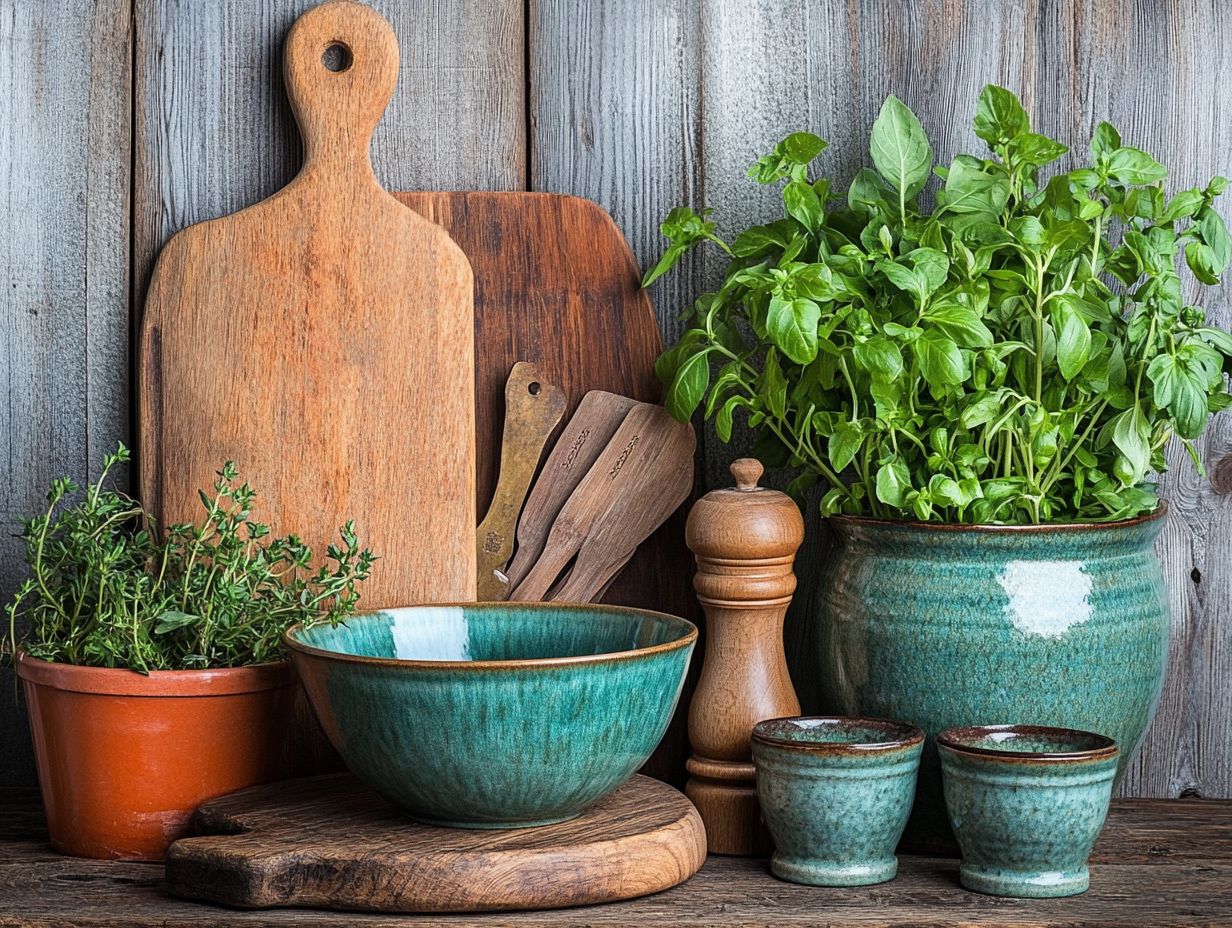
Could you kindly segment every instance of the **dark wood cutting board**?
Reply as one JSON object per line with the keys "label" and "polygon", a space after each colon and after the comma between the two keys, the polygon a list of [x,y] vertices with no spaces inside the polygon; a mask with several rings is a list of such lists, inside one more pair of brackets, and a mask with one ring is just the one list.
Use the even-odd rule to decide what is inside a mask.
{"label": "dark wood cutting board", "polygon": [[166,888],[176,896],[246,908],[305,907],[394,912],[463,912],[556,908],[627,899],[667,889],[691,877],[706,859],[706,839],[699,814],[682,794],[660,782],[639,775],[571,822],[537,828],[498,831],[440,828],[414,823],[350,775],[334,775],[258,787],[206,802],[193,817],[198,836],[173,843],[166,861]]}
{"label": "dark wood cutting board", "polygon": [[[504,388],[513,364],[522,359],[534,362],[548,380],[564,389],[568,404],[561,421],[566,423],[587,391],[603,390],[646,402],[660,402],[661,390],[652,367],[664,347],[652,304],[640,285],[640,272],[628,244],[610,216],[594,202],[572,196],[531,192],[395,192],[395,198],[443,227],[467,255],[474,273],[476,401],[476,496],[479,512],[486,512],[496,481],[502,432]],[[679,514],[646,542],[603,600],[681,614],[692,610],[691,559],[683,537],[684,513]]]}

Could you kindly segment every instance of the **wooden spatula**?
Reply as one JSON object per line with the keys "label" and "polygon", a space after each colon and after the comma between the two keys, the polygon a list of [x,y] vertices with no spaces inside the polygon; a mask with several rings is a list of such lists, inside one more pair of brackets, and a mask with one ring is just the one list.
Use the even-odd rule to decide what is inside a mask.
{"label": "wooden spatula", "polygon": [[591,602],[598,598],[633,555],[639,545],[685,501],[693,487],[695,438],[692,428],[687,426],[655,430],[656,437],[663,435],[656,448],[656,457],[635,492],[627,489],[617,495],[615,502],[603,513],[585,539],[562,583],[551,591],[549,599],[572,602]]}
{"label": "wooden spatula", "polygon": [[514,588],[526,577],[544,549],[551,528],[562,508],[636,403],[633,399],[602,391],[590,391],[582,399],[576,411],[557,440],[529,494],[517,527],[517,550],[506,571],[510,590]]}
{"label": "wooden spatula", "polygon": [[496,571],[505,566],[512,552],[517,522],[545,445],[563,415],[566,403],[564,392],[543,377],[537,365],[519,361],[511,370],[505,393],[505,415],[501,450],[499,479],[488,512],[476,531],[477,597],[479,601],[502,600],[508,596],[508,579]]}
{"label": "wooden spatula", "polygon": [[[685,496],[691,486],[695,437],[691,425],[675,421],[662,407],[639,403],[632,408],[562,508],[552,526],[544,548],[527,575],[511,593],[510,599],[521,601],[543,601],[571,561],[579,556],[589,537],[598,536],[597,547],[587,560],[592,561],[573,588],[598,593],[610,578],[608,567],[642,526],[657,527],[683,500],[683,495],[669,508],[664,508],[674,496],[682,470],[686,473]],[[624,520],[629,523],[626,529],[602,527],[610,520]],[[649,529],[634,540],[630,552],[649,534]],[[656,490],[660,484],[671,488],[665,497]],[[642,505],[651,511],[642,514]]]}
{"label": "wooden spatula", "polygon": [[[467,259],[442,228],[399,203],[376,183],[369,160],[369,140],[398,80],[399,54],[393,30],[379,14],[362,4],[331,1],[300,16],[287,37],[284,53],[285,84],[304,140],[305,163],[296,178],[278,194],[239,213],[188,227],[168,241],[153,273],[142,326],[140,403],[143,498],[167,521],[195,520],[201,514],[196,490],[212,485],[216,467],[231,458],[259,492],[257,515],[279,532],[296,532],[321,555],[345,519],[354,516],[361,539],[381,557],[363,591],[363,608],[472,599],[475,591],[475,435],[472,275]],[[323,55],[332,48],[342,70],[327,68]]]}

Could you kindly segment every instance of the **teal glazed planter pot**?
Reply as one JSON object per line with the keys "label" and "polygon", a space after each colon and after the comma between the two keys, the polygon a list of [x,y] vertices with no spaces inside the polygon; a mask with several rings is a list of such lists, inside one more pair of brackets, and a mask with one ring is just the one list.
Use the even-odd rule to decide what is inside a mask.
{"label": "teal glazed planter pot", "polygon": [[776,876],[797,883],[821,886],[859,886],[886,882],[898,873],[894,852],[910,813],[924,737],[915,726],[880,719],[827,717],[801,717],[763,721],[754,726],[751,747],[756,768],[759,804],[776,846],[769,865]]}
{"label": "teal glazed planter pot", "polygon": [[662,737],[678,702],[698,630],[683,618],[619,607],[571,605],[488,603],[400,608],[353,618],[338,626],[292,627],[285,636],[297,670],[326,733],[353,772],[414,819],[430,824],[469,828],[518,828],[570,820],[621,785],[646,761]]}
{"label": "teal glazed planter pot", "polygon": [[1075,895],[1088,890],[1090,877],[1086,862],[1107,816],[1117,766],[1118,750],[1114,741],[1099,734],[1040,726],[989,726],[949,729],[937,737],[944,778],[944,792],[949,818],[961,849],[960,881],[965,888],[986,894],[1027,898],[1045,898]]}
{"label": "teal glazed planter pot", "polygon": [[[1169,619],[1162,573],[1152,547],[1166,520],[1166,503],[1153,514],[1122,523],[1045,526],[957,526],[831,517],[840,544],[822,573],[812,667],[822,712],[904,719],[920,726],[930,738],[949,727],[1013,723],[1046,725],[1097,731],[1121,745],[1120,772],[1133,754],[1157,708],[1166,665]],[[953,838],[945,818],[938,756],[930,741],[922,759],[917,798],[905,839],[912,848],[953,851]]]}

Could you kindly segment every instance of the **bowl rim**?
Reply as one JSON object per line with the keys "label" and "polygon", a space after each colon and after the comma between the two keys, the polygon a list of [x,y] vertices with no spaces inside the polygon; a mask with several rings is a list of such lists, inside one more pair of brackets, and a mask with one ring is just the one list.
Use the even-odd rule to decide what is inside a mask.
{"label": "bowl rim", "polygon": [[[961,754],[997,761],[1028,763],[1066,763],[1107,760],[1119,757],[1119,747],[1115,739],[1096,732],[1068,727],[1025,724],[1005,724],[1001,725],[959,726],[949,728],[936,735],[937,746]],[[964,739],[984,738],[1001,733],[1017,735],[1086,739],[1093,743],[1093,747],[1070,751],[1022,751],[1002,750],[965,743]]]}
{"label": "bowl rim", "polygon": [[491,660],[436,660],[372,657],[316,648],[294,639],[293,634],[303,630],[304,622],[296,623],[283,632],[283,642],[291,653],[361,665],[421,669],[454,670],[468,669],[472,671],[531,669],[606,663],[617,660],[631,660],[692,647],[699,637],[698,626],[685,618],[657,611],[607,604],[554,602],[550,603],[499,602],[451,602],[427,603],[387,608],[348,617],[342,624],[355,619],[367,619],[397,609],[416,609],[440,607],[478,608],[498,612],[512,612],[532,606],[555,612],[580,611],[598,614],[632,614],[657,620],[681,629],[685,632],[679,639],[648,647],[594,654],[572,655],[559,657]]}
{"label": "bowl rim", "polygon": [[[752,741],[775,748],[814,754],[837,755],[867,754],[900,751],[922,745],[925,738],[924,732],[917,726],[905,721],[869,716],[817,715],[798,715],[761,720],[752,728]],[[847,728],[859,726],[880,731],[885,737],[880,740],[850,741],[813,741],[788,738],[771,730],[776,724],[814,722],[810,728]]]}

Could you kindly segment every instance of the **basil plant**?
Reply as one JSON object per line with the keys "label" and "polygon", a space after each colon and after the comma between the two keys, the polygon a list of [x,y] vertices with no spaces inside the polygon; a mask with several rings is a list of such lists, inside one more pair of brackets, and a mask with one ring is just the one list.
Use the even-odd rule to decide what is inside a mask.
{"label": "basil plant", "polygon": [[[695,246],[706,242],[730,258],[720,288],[697,299],[682,339],[658,361],[670,413],[685,421],[701,406],[726,442],[739,415],[760,437],[758,453],[799,472],[790,489],[798,494],[823,481],[822,512],[959,523],[1032,523],[1121,520],[1149,512],[1158,505],[1152,475],[1166,469],[1165,446],[1175,433],[1201,470],[1194,444],[1212,414],[1231,403],[1224,375],[1232,371],[1232,339],[1184,297],[1182,268],[1201,284],[1216,285],[1232,254],[1227,227],[1213,205],[1227,179],[1166,196],[1166,168],[1142,150],[1124,145],[1114,127],[1102,122],[1092,138],[1090,165],[1043,178],[1040,171],[1068,152],[1067,147],[1030,129],[1027,115],[1014,93],[989,85],[980,96],[973,130],[990,148],[986,157],[960,154],[947,166],[936,165],[929,142],[911,109],[889,96],[871,132],[872,168],[859,171],[843,196],[809,170],[827,143],[809,132],[790,135],[748,170],[757,183],[781,185],[784,217],[722,240],[707,210],[673,209],[661,227],[670,247],[644,280],[647,286]],[[934,173],[941,180],[931,209],[921,203],[921,191]]]}

